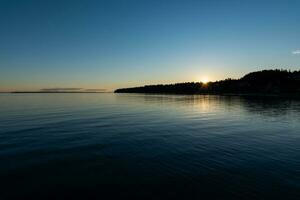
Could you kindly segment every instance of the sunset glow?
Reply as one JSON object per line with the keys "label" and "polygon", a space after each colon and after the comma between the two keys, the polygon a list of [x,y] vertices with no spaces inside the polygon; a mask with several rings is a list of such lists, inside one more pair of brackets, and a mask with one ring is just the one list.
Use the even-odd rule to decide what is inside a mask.
{"label": "sunset glow", "polygon": [[209,82],[210,81],[208,77],[203,77],[200,79],[200,83],[201,82],[205,84]]}
{"label": "sunset glow", "polygon": [[[68,1],[62,0],[59,4],[55,1],[16,1],[1,1],[0,23],[1,29],[0,46],[1,56],[0,91],[7,91],[24,90],[29,91],[47,88],[65,88],[104,89],[109,92],[121,87],[131,87],[149,84],[165,84],[175,82],[206,82],[230,78],[239,78],[248,72],[266,69],[272,69],[274,65],[284,69],[299,70],[299,41],[298,36],[300,32],[299,23],[299,0],[289,4],[284,1],[275,3],[250,1],[242,7],[240,1],[196,1],[192,0],[182,1],[128,1],[121,3],[114,1]],[[284,31],[277,27],[281,24],[285,24]],[[209,72],[210,78],[201,78],[207,74]],[[284,7],[286,12],[281,12]]]}

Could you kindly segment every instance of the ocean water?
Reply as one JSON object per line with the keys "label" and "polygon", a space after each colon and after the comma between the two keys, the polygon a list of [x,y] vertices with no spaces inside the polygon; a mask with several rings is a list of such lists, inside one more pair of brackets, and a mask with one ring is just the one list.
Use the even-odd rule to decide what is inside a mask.
{"label": "ocean water", "polygon": [[0,94],[0,199],[155,199],[300,199],[300,101],[296,100],[272,98],[255,98],[230,96],[172,95],[114,94]]}

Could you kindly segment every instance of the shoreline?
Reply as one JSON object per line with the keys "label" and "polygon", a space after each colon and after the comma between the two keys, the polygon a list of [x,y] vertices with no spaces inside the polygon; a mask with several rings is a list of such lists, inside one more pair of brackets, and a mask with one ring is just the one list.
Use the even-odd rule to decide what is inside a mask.
{"label": "shoreline", "polygon": [[295,98],[300,99],[300,94],[271,94],[253,93],[152,93],[134,92],[113,92],[116,94],[135,94],[154,95],[182,95],[186,96],[201,95],[205,96],[206,95],[226,96],[233,96],[250,97],[267,97],[272,98],[270,97],[279,98]]}
{"label": "shoreline", "polygon": [[18,94],[24,94],[28,93],[31,94],[29,93],[34,94],[50,94],[65,93],[81,93],[79,94],[84,93],[114,93],[112,92],[42,92],[36,91],[38,92],[33,91],[30,91],[26,92],[3,92],[3,93]]}

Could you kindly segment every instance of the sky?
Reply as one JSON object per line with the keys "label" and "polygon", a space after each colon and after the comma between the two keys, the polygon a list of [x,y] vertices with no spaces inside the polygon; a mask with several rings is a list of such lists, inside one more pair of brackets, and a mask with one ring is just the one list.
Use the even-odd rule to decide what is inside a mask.
{"label": "sky", "polygon": [[300,70],[300,1],[284,0],[280,1],[272,0],[224,1],[206,0],[134,0],[32,0],[0,0],[0,91],[31,90],[42,90],[54,88],[84,88],[89,90],[100,89],[111,91],[120,87],[128,87],[149,84],[197,81],[207,80],[212,81],[228,78],[238,78],[249,72],[258,70],[279,68],[294,70]]}

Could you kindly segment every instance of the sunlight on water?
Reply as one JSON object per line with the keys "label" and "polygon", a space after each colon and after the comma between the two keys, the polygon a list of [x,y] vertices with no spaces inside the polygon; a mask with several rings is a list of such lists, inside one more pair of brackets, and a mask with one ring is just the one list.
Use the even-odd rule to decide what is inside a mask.
{"label": "sunlight on water", "polygon": [[179,95],[106,94],[0,94],[0,153],[1,199],[22,199],[68,197],[101,197],[107,195],[117,197],[144,197],[177,198],[210,196],[211,198],[250,199],[269,199],[281,197],[285,199],[297,199],[300,189],[300,101],[284,99],[223,96]]}

